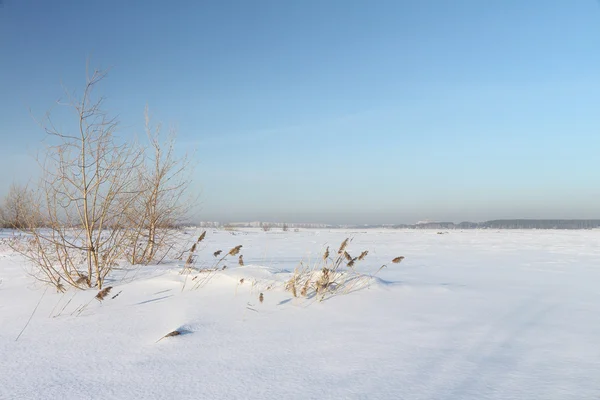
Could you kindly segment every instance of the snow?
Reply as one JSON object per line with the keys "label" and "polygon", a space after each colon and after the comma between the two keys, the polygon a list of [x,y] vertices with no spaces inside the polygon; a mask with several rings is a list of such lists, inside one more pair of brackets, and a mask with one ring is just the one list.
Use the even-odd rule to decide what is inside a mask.
{"label": "snow", "polygon": [[[213,261],[212,252],[241,244],[246,266],[237,266],[237,256],[226,262],[227,268],[198,290],[182,289],[181,262],[142,268],[132,272],[116,271],[112,276],[112,295],[102,303],[94,299],[96,291],[71,291],[61,295],[35,282],[26,272],[22,259],[5,246],[0,246],[0,399],[403,399],[600,399],[600,262],[600,231],[450,231],[442,236],[431,230],[304,230],[297,232],[249,230],[231,232],[210,230],[200,252],[207,266]],[[348,248],[353,255],[369,249],[368,257],[358,268],[370,273],[387,264],[366,289],[322,301],[294,298],[282,286],[300,260],[315,261],[329,244],[334,249],[349,235],[354,238]],[[40,305],[20,339],[15,341],[41,297]],[[177,328],[183,335],[158,340]],[[391,264],[390,259],[401,255],[406,257],[401,264]],[[262,291],[264,303],[257,301]]]}

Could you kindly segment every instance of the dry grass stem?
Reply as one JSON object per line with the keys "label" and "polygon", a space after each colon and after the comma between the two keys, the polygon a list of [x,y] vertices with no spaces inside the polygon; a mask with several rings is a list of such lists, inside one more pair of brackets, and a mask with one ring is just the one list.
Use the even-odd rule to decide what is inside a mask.
{"label": "dry grass stem", "polygon": [[306,279],[306,280],[302,288],[301,293],[300,293],[302,297],[307,297],[309,288],[311,283],[310,279]]}

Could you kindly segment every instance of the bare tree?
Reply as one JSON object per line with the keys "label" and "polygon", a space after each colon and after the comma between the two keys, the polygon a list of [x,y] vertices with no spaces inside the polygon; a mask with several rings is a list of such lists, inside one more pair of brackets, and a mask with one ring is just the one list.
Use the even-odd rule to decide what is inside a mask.
{"label": "bare tree", "polygon": [[183,220],[190,208],[192,200],[188,193],[192,170],[187,154],[178,158],[175,153],[175,133],[172,129],[166,138],[161,137],[162,124],[153,126],[148,108],[145,108],[145,121],[146,133],[149,143],[149,149],[145,151],[145,163],[138,169],[137,182],[139,194],[128,215],[130,226],[135,227],[130,236],[131,242],[128,258],[132,264],[147,264],[151,262],[160,262],[175,245],[178,238],[173,231]]}
{"label": "bare tree", "polygon": [[42,169],[42,177],[34,202],[35,209],[29,217],[41,220],[44,229],[27,222],[25,228],[31,238],[26,245],[18,248],[33,264],[38,278],[54,285],[62,291],[64,282],[77,287],[96,287],[101,290],[105,278],[126,250],[127,230],[125,212],[139,196],[135,171],[141,161],[141,152],[135,147],[119,141],[115,134],[119,122],[102,110],[103,98],[94,99],[93,91],[106,75],[106,71],[95,70],[88,73],[85,87],[80,99],[69,95],[69,100],[65,105],[74,112],[76,123],[71,130],[56,127],[49,114],[42,124],[47,133],[49,142],[44,157],[38,160]]}
{"label": "bare tree", "polygon": [[32,223],[31,218],[33,206],[33,194],[28,187],[13,183],[12,183],[6,196],[3,201],[2,207],[0,210],[0,218],[3,226],[15,229],[22,229],[26,227],[28,223]]}

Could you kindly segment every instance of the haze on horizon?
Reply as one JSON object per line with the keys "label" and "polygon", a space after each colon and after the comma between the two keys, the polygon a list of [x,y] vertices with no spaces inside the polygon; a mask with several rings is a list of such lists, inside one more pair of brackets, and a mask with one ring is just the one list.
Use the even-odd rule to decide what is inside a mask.
{"label": "haze on horizon", "polygon": [[600,8],[597,1],[442,1],[283,1],[161,2],[5,0],[0,10],[0,193],[3,197],[11,182],[29,182],[36,174],[34,154],[43,148],[44,133],[30,116],[42,116],[63,93],[62,86],[78,91],[84,83],[86,58],[93,66],[113,68],[99,91],[107,97],[107,110],[122,120],[120,136],[129,141],[143,133],[143,111],[147,103],[155,119],[177,126],[179,152],[191,151],[196,164],[195,189],[202,192],[195,220],[349,223],[412,223],[424,219],[455,222],[521,218],[599,218],[600,126],[597,107],[600,102]]}

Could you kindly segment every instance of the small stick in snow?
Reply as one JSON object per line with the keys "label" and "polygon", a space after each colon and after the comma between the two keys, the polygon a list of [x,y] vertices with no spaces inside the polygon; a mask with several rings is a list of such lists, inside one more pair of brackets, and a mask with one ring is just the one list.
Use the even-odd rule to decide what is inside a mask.
{"label": "small stick in snow", "polygon": [[122,292],[123,291],[119,291],[116,295],[112,296],[111,299],[114,299],[119,296]]}

